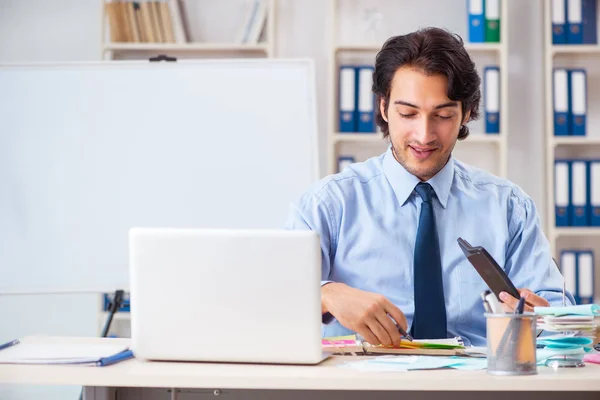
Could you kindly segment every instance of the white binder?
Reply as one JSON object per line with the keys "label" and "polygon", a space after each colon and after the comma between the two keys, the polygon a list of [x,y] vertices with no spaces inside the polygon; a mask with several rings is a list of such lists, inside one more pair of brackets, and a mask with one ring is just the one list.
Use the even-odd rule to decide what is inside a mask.
{"label": "white binder", "polygon": [[578,253],[578,296],[581,303],[588,304],[593,302],[594,290],[594,275],[593,271],[594,265],[592,252],[588,251]]}

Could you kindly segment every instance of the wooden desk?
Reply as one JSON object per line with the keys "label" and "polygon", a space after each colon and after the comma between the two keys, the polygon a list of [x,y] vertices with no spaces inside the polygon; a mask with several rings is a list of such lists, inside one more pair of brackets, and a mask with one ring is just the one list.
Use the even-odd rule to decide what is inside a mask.
{"label": "wooden desk", "polygon": [[[537,375],[518,377],[502,377],[492,376],[483,371],[467,371],[445,370],[401,372],[395,373],[367,373],[338,367],[338,365],[357,359],[350,356],[340,356],[331,358],[316,366],[297,366],[238,364],[161,362],[144,362],[133,359],[107,367],[32,365],[0,365],[0,383],[79,385],[87,387],[86,396],[95,400],[116,399],[116,388],[157,388],[153,395],[132,395],[137,392],[133,389],[121,390],[132,398],[199,398],[190,396],[197,388],[200,396],[228,393],[241,393],[237,389],[267,391],[303,391],[303,399],[309,394],[314,395],[327,390],[326,395],[320,394],[320,398],[354,398],[349,391],[370,392],[368,398],[385,394],[398,398],[398,391],[416,393],[423,392],[461,392],[460,398],[464,399],[469,391],[480,398],[482,391],[497,392],[504,398],[519,398],[506,392],[530,392],[524,398],[538,398],[532,392],[545,392],[543,399],[552,398],[551,393],[557,394],[562,398],[569,395],[564,391],[579,391],[575,398],[581,398],[587,391],[594,398],[600,398],[600,365],[588,364],[585,368],[555,370],[539,366]],[[128,339],[68,338],[33,337],[24,340],[40,342],[65,342],[94,343],[104,339],[119,343]],[[127,396],[119,395],[119,400]],[[491,398],[488,392],[486,400]],[[252,398],[244,394],[243,398]],[[141,391],[136,393],[151,393]]]}

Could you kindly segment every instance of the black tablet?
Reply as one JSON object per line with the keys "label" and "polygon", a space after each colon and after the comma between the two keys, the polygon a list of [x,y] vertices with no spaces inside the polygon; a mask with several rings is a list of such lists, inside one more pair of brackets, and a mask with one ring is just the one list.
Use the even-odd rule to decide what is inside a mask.
{"label": "black tablet", "polygon": [[500,293],[504,291],[511,295],[516,299],[520,299],[520,294],[504,271],[487,251],[483,246],[472,247],[465,239],[458,238],[458,244],[469,261],[495,295],[499,298]]}

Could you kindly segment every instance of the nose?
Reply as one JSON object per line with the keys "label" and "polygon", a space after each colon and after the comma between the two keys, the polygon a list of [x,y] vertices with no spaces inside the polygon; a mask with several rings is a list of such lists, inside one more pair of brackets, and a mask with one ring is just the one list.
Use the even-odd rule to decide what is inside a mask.
{"label": "nose", "polygon": [[434,122],[426,117],[422,117],[415,128],[415,135],[414,137],[420,144],[425,145],[435,140],[436,139],[435,126]]}

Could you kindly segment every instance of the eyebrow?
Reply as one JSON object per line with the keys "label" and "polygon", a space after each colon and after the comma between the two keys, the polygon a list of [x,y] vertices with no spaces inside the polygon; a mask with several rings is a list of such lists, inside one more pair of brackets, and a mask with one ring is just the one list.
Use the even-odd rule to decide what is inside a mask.
{"label": "eyebrow", "polygon": [[[445,103],[435,106],[434,109],[440,109],[450,107],[458,107],[458,103],[453,101],[452,101]],[[400,100],[398,100],[393,103],[396,104],[403,105],[414,108],[419,109],[419,107],[418,106],[411,103]]]}

